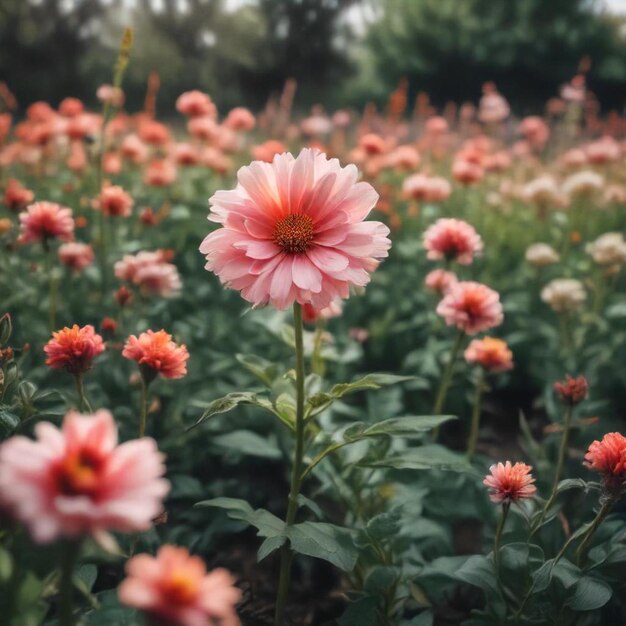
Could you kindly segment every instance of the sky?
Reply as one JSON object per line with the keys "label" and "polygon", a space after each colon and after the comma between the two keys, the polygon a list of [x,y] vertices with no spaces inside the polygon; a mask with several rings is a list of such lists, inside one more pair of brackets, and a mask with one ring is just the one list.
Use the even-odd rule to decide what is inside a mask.
{"label": "sky", "polygon": [[608,9],[613,13],[626,14],[626,0],[605,0],[605,5],[606,3]]}

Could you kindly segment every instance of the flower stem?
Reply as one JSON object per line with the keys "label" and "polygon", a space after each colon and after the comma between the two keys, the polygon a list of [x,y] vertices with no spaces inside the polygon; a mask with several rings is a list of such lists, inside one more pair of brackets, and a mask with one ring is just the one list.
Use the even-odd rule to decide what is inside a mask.
{"label": "flower stem", "polygon": [[[296,443],[294,453],[286,522],[287,526],[294,524],[298,506],[298,498],[301,482],[304,447],[304,423],[305,379],[302,310],[300,304],[294,303],[295,348],[296,356],[296,422],[295,427]],[[281,562],[277,598],[275,611],[274,626],[283,626],[293,558],[293,552],[286,542],[281,549]]]}
{"label": "flower stem", "polygon": [[[452,381],[454,366],[464,337],[464,333],[461,329],[458,334],[442,377],[440,383],[436,398],[432,412],[433,415],[440,415],[443,409],[448,389]],[[437,427],[432,431],[435,438],[437,437],[439,431],[439,427]]]}
{"label": "flower stem", "polygon": [[324,360],[321,353],[323,342],[324,324],[323,320],[318,320],[316,324],[314,340],[313,354],[311,360],[311,366],[312,372],[322,377],[324,376]]}
{"label": "flower stem", "polygon": [[73,614],[73,576],[74,568],[80,552],[80,541],[68,541],[64,547],[62,558],[60,587],[59,590],[59,626],[75,626]]}
{"label": "flower stem", "polygon": [[614,497],[609,496],[605,500],[596,517],[585,534],[575,553],[576,563],[580,566],[586,557],[587,550],[590,542],[597,529],[610,511],[615,501]]}
{"label": "flower stem", "polygon": [[85,411],[92,412],[92,408],[90,403],[86,395],[84,387],[84,381],[83,374],[82,373],[78,374],[75,374],[75,378],[76,388],[79,400],[79,411]]}
{"label": "flower stem", "polygon": [[482,401],[482,396],[485,389],[485,375],[481,367],[480,375],[476,385],[472,414],[470,432],[467,445],[467,455],[469,462],[473,459],[476,449],[478,439]]}
{"label": "flower stem", "polygon": [[144,376],[141,376],[141,388],[140,409],[139,432],[139,438],[143,437],[145,433],[146,427],[148,408],[148,391],[149,383],[145,380]]}
{"label": "flower stem", "polygon": [[501,569],[500,554],[502,534],[508,513],[511,504],[509,500],[505,500],[502,504],[502,511],[498,525],[496,530],[494,548],[494,567],[497,584],[506,607],[506,597],[504,593],[504,589],[502,584],[500,570]]}

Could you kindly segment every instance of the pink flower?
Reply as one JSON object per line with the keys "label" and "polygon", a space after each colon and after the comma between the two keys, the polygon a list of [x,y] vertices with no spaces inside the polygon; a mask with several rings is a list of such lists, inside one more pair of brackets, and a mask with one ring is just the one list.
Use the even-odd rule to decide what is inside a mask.
{"label": "pink flower", "polygon": [[34,199],[34,192],[26,188],[16,179],[9,179],[5,188],[3,200],[4,205],[12,211],[18,211]]}
{"label": "pink flower", "polygon": [[353,165],[342,168],[336,159],[328,160],[325,155],[311,149],[303,149],[296,159],[290,154],[276,155],[272,164],[256,162],[239,170],[237,187],[230,191],[219,191],[210,199],[213,209],[209,219],[223,226],[207,236],[199,248],[207,260],[206,269],[216,273],[224,285],[240,291],[243,298],[257,306],[269,303],[280,310],[296,302],[312,305],[318,309],[327,308],[334,299],[348,297],[350,285],[364,286],[390,246],[389,229],[381,223],[363,221],[377,201],[378,195],[368,183],[357,182],[357,169]]}
{"label": "pink flower", "polygon": [[255,127],[256,121],[254,115],[247,109],[243,107],[236,107],[230,111],[224,121],[224,125],[227,127],[237,131],[250,131]]}
{"label": "pink flower", "polygon": [[145,295],[157,295],[161,297],[171,297],[177,295],[182,287],[180,276],[175,265],[167,262],[167,254],[162,250],[151,252],[143,251],[134,255],[125,255],[121,261],[115,263],[115,274],[119,279],[134,283]]}
{"label": "pink flower", "polygon": [[343,311],[342,301],[333,301],[328,307],[321,309],[315,309],[312,305],[308,304],[303,305],[302,309],[303,321],[306,323],[312,324],[321,319],[325,320],[340,316]]}
{"label": "pink flower", "polygon": [[585,460],[584,465],[590,469],[602,474],[605,487],[608,491],[619,493],[626,484],[626,437],[617,432],[613,432],[605,434],[601,441],[596,441],[592,442],[585,456]]}
{"label": "pink flower", "polygon": [[467,334],[472,335],[497,326],[503,321],[503,313],[498,293],[483,284],[471,281],[462,281],[452,286],[437,307],[436,312],[445,319],[447,325],[453,325]]}
{"label": "pink flower", "polygon": [[170,133],[168,128],[163,124],[155,120],[147,119],[140,123],[139,130],[139,137],[145,144],[156,146],[165,146],[170,140]]}
{"label": "pink flower", "polygon": [[208,95],[197,90],[194,90],[184,93],[179,96],[176,102],[176,109],[183,115],[190,117],[197,117],[208,116],[213,118],[217,117],[217,110],[215,105]]}
{"label": "pink flower", "polygon": [[454,285],[458,282],[457,276],[452,272],[441,269],[434,269],[425,277],[425,286],[429,289],[441,295],[446,294],[450,289]]}
{"label": "pink flower", "polygon": [[452,169],[452,176],[459,182],[466,185],[474,184],[482,179],[484,175],[484,169],[477,163],[463,159],[456,159],[453,164]]}
{"label": "pink flower", "polygon": [[270,138],[267,142],[254,146],[250,149],[250,153],[255,161],[264,161],[267,163],[271,163],[276,155],[287,151],[287,146],[279,141]]}
{"label": "pink flower", "polygon": [[155,159],[149,163],[145,170],[143,182],[147,185],[155,187],[164,187],[170,185],[176,180],[177,172],[175,166],[170,161],[163,159]]}
{"label": "pink flower", "polygon": [[493,372],[503,372],[513,368],[513,355],[506,342],[500,339],[489,337],[483,337],[485,338],[472,340],[465,351],[464,356],[466,361],[471,364],[478,364],[486,370]]}
{"label": "pink flower", "polygon": [[56,369],[63,368],[73,375],[83,374],[91,369],[93,360],[96,356],[104,351],[105,347],[101,336],[96,333],[93,326],[87,325],[82,328],[75,324],[70,328],[66,327],[53,333],[52,339],[45,345],[44,351],[48,356],[46,363],[50,368]]}
{"label": "pink flower", "polygon": [[495,464],[490,467],[490,472],[482,482],[491,490],[490,498],[492,502],[499,503],[504,501],[515,502],[519,500],[532,497],[536,492],[536,488],[533,484],[535,480],[530,473],[533,468],[525,463],[518,462],[513,465],[507,460],[505,464],[501,463]]}
{"label": "pink flower", "polygon": [[452,190],[450,183],[445,178],[439,177],[432,177],[419,174],[415,174],[406,178],[403,183],[402,189],[405,196],[415,200],[422,200],[426,202],[441,202],[447,200],[451,194]]}
{"label": "pink flower", "polygon": [[126,565],[127,578],[121,584],[118,591],[120,601],[124,604],[141,610],[159,623],[170,624],[178,626],[235,626],[240,623],[235,610],[235,606],[241,598],[241,591],[234,586],[234,580],[227,570],[219,568],[207,573],[204,562],[198,556],[191,556],[186,549],[168,545],[159,548],[156,558],[145,554],[138,555],[129,560]]}
{"label": "pink flower", "polygon": [[152,519],[162,512],[162,501],[170,486],[162,477],[166,467],[153,439],[146,438],[117,445],[117,428],[112,415],[107,410],[101,410],[92,415],[81,415],[72,411],[65,416],[61,430],[46,421],[35,425],[36,441],[20,436],[13,437],[0,446],[0,499],[14,517],[28,526],[34,540],[39,543],[47,543],[59,537],[97,536],[107,531],[138,532],[150,529]]}
{"label": "pink flower", "polygon": [[177,345],[172,339],[171,335],[164,330],[156,332],[149,330],[137,336],[131,335],[126,342],[122,354],[125,358],[136,361],[141,366],[148,369],[151,375],[159,374],[165,378],[174,379],[183,378],[187,374],[186,364],[189,354],[185,345]]}
{"label": "pink flower", "polygon": [[41,201],[31,205],[19,215],[21,230],[19,241],[23,243],[38,241],[45,243],[56,238],[67,241],[72,239],[74,231],[74,222],[71,209],[63,207],[54,202]]}
{"label": "pink flower", "polygon": [[102,211],[105,215],[115,217],[126,217],[130,216],[134,202],[132,198],[122,187],[110,185],[102,189],[96,203],[97,208]]}
{"label": "pink flower", "polygon": [[431,260],[442,260],[455,261],[463,265],[468,265],[472,263],[474,256],[481,253],[483,248],[482,239],[471,225],[461,220],[455,219],[441,218],[428,228],[424,234],[423,240],[427,253],[427,258]]}
{"label": "pink flower", "polygon": [[106,84],[102,84],[97,90],[96,95],[99,100],[104,103],[107,103],[117,108],[121,107],[124,103],[125,96],[121,88]]}

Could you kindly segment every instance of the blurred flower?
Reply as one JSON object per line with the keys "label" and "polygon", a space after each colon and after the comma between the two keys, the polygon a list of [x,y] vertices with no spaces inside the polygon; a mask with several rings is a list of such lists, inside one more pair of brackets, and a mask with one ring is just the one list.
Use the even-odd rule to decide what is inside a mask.
{"label": "blurred flower", "polygon": [[587,164],[587,156],[584,150],[577,148],[572,148],[567,151],[562,155],[561,160],[564,165],[571,168],[583,166]]}
{"label": "blurred flower", "polygon": [[530,116],[525,118],[524,118],[518,127],[518,132],[523,135],[527,142],[534,148],[538,150],[542,150],[550,137],[550,129],[542,118],[537,116]]}
{"label": "blurred flower", "polygon": [[26,188],[16,179],[9,179],[5,188],[3,200],[4,205],[10,210],[15,212],[19,211],[34,200],[34,192]]}
{"label": "blurred flower", "polygon": [[236,107],[230,111],[223,122],[225,126],[233,130],[240,131],[250,131],[255,127],[256,121],[254,115],[247,109],[243,107]]}
{"label": "blurred flower", "polygon": [[136,361],[142,370],[147,370],[150,376],[160,375],[165,378],[176,379],[184,377],[187,373],[186,364],[189,354],[185,345],[178,345],[172,340],[172,336],[164,330],[156,331],[148,330],[138,336],[132,335],[127,339],[122,354],[125,358]]}
{"label": "blurred flower", "polygon": [[458,282],[457,276],[452,272],[441,269],[435,269],[428,273],[425,279],[425,287],[441,295],[446,294],[450,289],[454,285]]}
{"label": "blurred flower", "polygon": [[100,327],[101,332],[111,335],[115,333],[117,329],[118,325],[117,321],[114,318],[106,317],[101,320]]}
{"label": "blurred flower", "polygon": [[71,209],[63,207],[54,202],[41,201],[31,205],[23,212],[19,216],[21,231],[19,239],[20,243],[33,242],[42,242],[46,244],[51,239],[57,238],[66,241],[71,240],[74,232],[74,222]]}
{"label": "blurred flower", "polygon": [[154,159],[147,166],[144,173],[144,181],[146,185],[157,187],[164,187],[170,185],[176,180],[177,172],[173,163],[164,159]]}
{"label": "blurred flower", "polygon": [[331,120],[324,115],[316,114],[303,119],[300,125],[302,132],[306,135],[313,136],[324,135],[330,133],[333,127]]}
{"label": "blurred flower", "polygon": [[122,187],[114,185],[109,185],[102,188],[99,196],[96,201],[96,208],[102,211],[105,215],[115,217],[126,217],[130,216],[134,202],[132,198]]}
{"label": "blurred flower", "polygon": [[219,568],[207,573],[204,562],[198,557],[190,555],[187,549],[164,544],[159,548],[156,557],[140,554],[128,560],[125,566],[127,577],[120,585],[118,592],[121,603],[139,609],[147,614],[155,623],[182,626],[236,626],[240,623],[235,610],[235,606],[241,598],[241,591],[234,586],[234,579],[227,570]]}
{"label": "blurred flower", "polygon": [[149,530],[152,519],[162,511],[162,501],[169,489],[168,482],[162,478],[166,467],[154,441],[148,438],[126,442],[118,446],[117,426],[110,412],[101,410],[92,415],[81,415],[71,410],[65,417],[60,430],[48,421],[35,424],[35,442],[23,436],[12,437],[0,446],[0,500],[15,518],[27,525],[34,540],[39,543],[47,543],[59,537],[97,536],[107,531],[132,533]]}
{"label": "blurred flower", "polygon": [[415,174],[408,177],[404,180],[402,189],[405,196],[412,199],[435,203],[447,200],[451,194],[452,188],[448,180],[444,178],[427,176],[420,174]]}
{"label": "blurred flower", "polygon": [[184,93],[179,96],[176,102],[176,109],[183,115],[190,117],[200,117],[207,116],[213,118],[217,118],[217,109],[209,95],[197,90],[193,90]]}
{"label": "blurred flower", "polygon": [[602,137],[602,138],[587,145],[585,152],[589,163],[596,165],[600,165],[619,160],[621,153],[620,147],[617,141],[613,137],[607,136]]}
{"label": "blurred flower", "polygon": [[588,384],[586,378],[583,376],[579,376],[575,378],[567,375],[565,381],[554,383],[554,388],[564,403],[573,406],[580,403],[587,397],[588,391]]}
{"label": "blurred flower", "polygon": [[431,260],[440,260],[455,261],[462,265],[468,265],[472,263],[474,256],[480,254],[483,248],[482,239],[471,225],[464,221],[452,218],[440,218],[425,231],[423,238],[424,247],[427,251],[427,258]]}
{"label": "blurred flower", "polygon": [[605,182],[603,176],[591,170],[583,170],[568,177],[564,182],[562,186],[563,192],[569,196],[575,196],[584,195],[599,191],[603,188]]}
{"label": "blurred flower", "polygon": [[456,159],[453,164],[452,169],[452,176],[459,182],[466,185],[474,184],[482,179],[484,175],[484,169],[479,164],[463,159]]}
{"label": "blurred flower", "polygon": [[387,157],[387,161],[390,166],[399,170],[408,171],[416,170],[419,167],[421,159],[419,152],[414,146],[408,145],[401,145],[394,149]]}
{"label": "blurred flower", "polygon": [[139,138],[146,144],[154,146],[164,146],[171,140],[170,132],[167,126],[155,120],[147,119],[140,122],[138,130]]}
{"label": "blurred flower", "polygon": [[575,279],[554,279],[545,286],[541,292],[541,299],[545,302],[556,312],[570,312],[578,309],[586,299],[586,293],[582,283]]}
{"label": "blurred flower", "polygon": [[513,355],[506,342],[498,338],[484,337],[485,338],[472,340],[465,351],[464,356],[466,361],[471,364],[476,364],[491,372],[503,372],[513,368]]}
{"label": "blurred flower", "polygon": [[586,246],[587,253],[590,254],[595,262],[601,265],[622,265],[626,260],[626,242],[622,234],[618,232],[609,232],[600,236],[594,241]]}
{"label": "blurred flower", "polygon": [[526,260],[532,265],[536,267],[544,267],[558,262],[560,258],[558,254],[550,245],[543,243],[536,243],[528,247],[525,254]]}
{"label": "blurred flower", "polygon": [[369,337],[370,333],[366,328],[358,327],[351,327],[348,333],[349,337],[353,339],[359,343],[364,343]]}
{"label": "blurred flower", "polygon": [[261,144],[251,147],[251,156],[256,160],[272,163],[275,155],[278,154],[286,153],[288,149],[284,144],[276,140],[269,140]]}
{"label": "blurred flower", "polygon": [[378,195],[369,184],[357,181],[358,173],[355,166],[341,167],[338,161],[310,149],[303,149],[296,159],[291,154],[277,155],[271,165],[257,162],[239,170],[237,188],[229,191],[219,191],[210,199],[213,209],[208,219],[223,224],[221,228],[209,234],[199,248],[207,259],[206,269],[216,273],[224,285],[240,291],[243,298],[255,305],[269,304],[282,310],[295,302],[311,304],[321,310],[338,298],[348,298],[350,285],[363,286],[370,281],[369,275],[386,255],[391,243],[387,237],[389,230],[383,223],[363,221],[378,200]]}
{"label": "blurred flower", "polygon": [[560,207],[564,205],[566,201],[557,183],[553,177],[549,175],[543,175],[525,184],[521,191],[521,196],[525,201],[537,204],[546,204]]}
{"label": "blurred flower", "polygon": [[58,252],[59,259],[62,264],[78,272],[92,264],[94,260],[94,252],[92,246],[89,244],[77,242],[68,242],[60,246]]}
{"label": "blurred flower", "polygon": [[115,276],[121,280],[125,280],[134,284],[145,294],[158,295],[162,297],[171,297],[177,295],[182,286],[179,273],[175,265],[167,262],[165,251],[159,250],[154,252],[144,251],[140,252],[135,255],[125,255],[122,260],[115,263]]}
{"label": "blurred flower", "polygon": [[510,107],[507,101],[497,90],[493,83],[488,83],[483,86],[483,95],[480,100],[479,104],[478,117],[480,121],[486,124],[495,124],[503,121],[510,115]]}
{"label": "blurred flower", "polygon": [[68,97],[63,99],[59,105],[59,113],[64,116],[69,118],[74,117],[80,114],[84,111],[84,106],[81,100],[72,97]]}
{"label": "blurred flower", "polygon": [[97,89],[96,96],[101,102],[109,104],[114,107],[119,108],[123,106],[125,97],[124,98],[124,93],[120,87],[115,87],[108,84],[103,84]]}
{"label": "blurred flower", "polygon": [[96,333],[92,324],[81,327],[75,324],[70,328],[66,327],[53,333],[52,337],[44,347],[44,351],[47,355],[46,363],[50,368],[57,369],[63,368],[73,375],[82,374],[91,369],[93,360],[96,356],[104,351],[105,347],[101,336]]}
{"label": "blurred flower", "polygon": [[385,153],[388,149],[387,142],[380,136],[373,133],[363,135],[359,140],[358,145],[368,156],[380,155]]}
{"label": "blurred flower", "polygon": [[504,465],[502,462],[495,464],[490,467],[490,472],[482,482],[491,490],[490,497],[491,501],[497,503],[506,502],[516,502],[522,499],[533,497],[537,490],[533,484],[535,481],[531,474],[532,467],[524,463],[518,462],[513,465],[508,460]]}
{"label": "blurred flower", "polygon": [[502,307],[498,293],[483,284],[469,281],[463,281],[452,285],[439,304],[436,310],[437,314],[443,317],[447,325],[453,325],[469,335],[488,330],[501,324],[503,317]]}
{"label": "blurred flower", "polygon": [[325,320],[340,316],[343,311],[343,306],[342,301],[338,300],[332,302],[329,306],[322,309],[316,309],[310,304],[304,304],[302,310],[303,322],[311,324],[320,319],[324,319]]}
{"label": "blurred flower", "polygon": [[133,296],[132,292],[125,286],[121,286],[116,292],[114,297],[117,304],[121,307],[123,307],[132,302]]}

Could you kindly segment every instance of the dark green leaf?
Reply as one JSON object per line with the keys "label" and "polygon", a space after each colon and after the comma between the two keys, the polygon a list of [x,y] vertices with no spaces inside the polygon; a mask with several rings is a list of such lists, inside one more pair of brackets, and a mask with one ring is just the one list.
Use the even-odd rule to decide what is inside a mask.
{"label": "dark green leaf", "polygon": [[285,528],[285,533],[290,540],[292,549],[299,553],[328,561],[344,571],[352,571],[358,558],[358,553],[353,541],[351,532],[345,528],[330,524],[318,522],[304,522]]}

